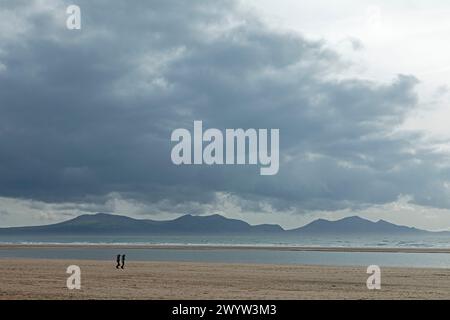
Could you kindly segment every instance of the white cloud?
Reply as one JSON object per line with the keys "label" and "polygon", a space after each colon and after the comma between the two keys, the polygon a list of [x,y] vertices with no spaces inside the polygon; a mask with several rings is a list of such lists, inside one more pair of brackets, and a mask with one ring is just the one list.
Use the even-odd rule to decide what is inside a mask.
{"label": "white cloud", "polygon": [[[450,127],[444,121],[450,117],[449,98],[435,99],[435,92],[440,87],[449,85],[450,71],[448,60],[450,53],[450,21],[448,17],[450,13],[450,4],[446,1],[436,1],[432,3],[420,1],[383,1],[375,5],[369,0],[345,0],[337,2],[330,0],[304,1],[288,0],[273,1],[269,0],[254,0],[247,3],[257,8],[266,21],[280,28],[287,27],[302,33],[310,37],[324,39],[331,44],[348,59],[352,59],[354,66],[347,71],[353,76],[369,78],[385,82],[397,73],[413,74],[422,82],[418,88],[420,95],[422,109],[417,113],[412,114],[407,127],[422,130],[432,137],[450,138]],[[358,39],[365,48],[356,53],[341,44],[348,39]],[[432,103],[432,109],[428,108]]]}

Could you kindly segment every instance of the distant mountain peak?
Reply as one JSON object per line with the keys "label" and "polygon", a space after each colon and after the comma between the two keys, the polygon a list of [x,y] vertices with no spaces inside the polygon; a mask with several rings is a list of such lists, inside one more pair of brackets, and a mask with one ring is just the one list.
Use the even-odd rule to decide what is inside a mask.
{"label": "distant mountain peak", "polygon": [[345,217],[343,218],[335,221],[339,221],[356,222],[372,222],[369,220],[356,215],[354,216]]}
{"label": "distant mountain peak", "polygon": [[314,221],[302,227],[292,230],[293,232],[302,233],[327,234],[402,234],[416,232],[427,232],[425,231],[405,226],[396,225],[383,220],[380,220],[376,222],[357,216],[350,216],[335,221],[320,219]]}
{"label": "distant mountain peak", "polygon": [[157,221],[146,219],[137,219],[126,216],[106,213],[97,213],[95,214],[84,214],[63,222],[51,225],[31,227],[0,228],[0,234],[65,234],[69,235],[82,234],[107,234],[116,235],[120,234],[127,235],[140,234],[138,235],[153,234],[234,234],[238,233],[243,234],[249,234],[285,231],[279,225],[260,225],[252,226],[245,222],[240,220],[227,218],[218,214],[206,215],[198,215],[186,214],[172,220],[161,221]]}
{"label": "distant mountain peak", "polygon": [[198,215],[186,214],[172,220],[158,221],[146,219],[137,219],[126,216],[100,212],[95,214],[84,214],[63,222],[51,225],[30,227],[0,228],[0,234],[62,234],[66,235],[85,234],[106,234],[115,235],[122,234],[130,235],[137,234],[141,235],[164,234],[194,234],[198,235],[215,234],[234,234],[279,233],[316,234],[320,235],[333,234],[345,235],[358,234],[401,234],[422,233],[427,232],[419,229],[396,225],[382,220],[375,222],[356,216],[347,217],[334,221],[318,219],[302,227],[292,230],[285,230],[278,225],[268,224],[253,225],[241,220],[228,218],[219,214],[205,215]]}

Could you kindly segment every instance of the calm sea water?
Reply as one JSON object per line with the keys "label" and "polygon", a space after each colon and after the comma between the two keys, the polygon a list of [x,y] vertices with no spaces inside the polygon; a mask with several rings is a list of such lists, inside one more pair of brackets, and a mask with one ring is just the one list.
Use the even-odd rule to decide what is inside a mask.
{"label": "calm sea water", "polygon": [[261,250],[248,250],[228,249],[212,250],[144,249],[125,249],[121,250],[110,248],[25,248],[21,249],[0,249],[0,258],[29,258],[52,259],[71,259],[110,260],[113,264],[117,253],[126,254],[128,263],[135,261],[180,261],[203,262],[242,263],[289,264],[332,265],[367,266],[374,264],[381,266],[416,267],[450,268],[450,254],[442,253],[399,253],[325,252]]}
{"label": "calm sea water", "polygon": [[128,262],[137,261],[181,261],[239,263],[293,264],[342,265],[367,266],[373,264],[381,266],[420,267],[450,268],[450,254],[444,253],[412,253],[346,252],[282,251],[276,250],[276,246],[309,246],[358,247],[400,247],[423,248],[450,248],[450,237],[438,236],[430,236],[418,238],[375,236],[348,237],[344,238],[332,237],[264,236],[235,236],[191,236],[111,237],[107,236],[89,237],[70,236],[48,237],[0,237],[0,243],[41,244],[45,243],[110,244],[177,244],[220,245],[273,246],[275,249],[251,249],[247,250],[231,249],[204,250],[198,249],[158,249],[138,248],[117,250],[113,248],[100,248],[96,247],[78,248],[28,248],[0,249],[0,258],[88,259],[114,261],[116,254],[126,254]]}
{"label": "calm sea water", "polygon": [[343,247],[400,247],[423,248],[450,248],[450,237],[446,235],[407,236],[367,235],[369,236],[321,236],[281,235],[269,234],[267,235],[224,235],[216,236],[212,235],[206,236],[185,235],[173,236],[164,235],[156,236],[83,236],[0,236],[0,243],[32,244],[49,243],[107,244],[185,244],[208,245],[235,245],[258,246],[310,246]]}

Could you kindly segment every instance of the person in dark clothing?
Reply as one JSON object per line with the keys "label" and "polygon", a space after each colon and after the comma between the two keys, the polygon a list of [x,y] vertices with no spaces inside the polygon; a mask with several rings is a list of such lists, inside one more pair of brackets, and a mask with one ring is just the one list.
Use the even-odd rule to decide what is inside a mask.
{"label": "person in dark clothing", "polygon": [[125,261],[125,255],[126,254],[122,255],[122,260],[121,258],[122,263],[121,268],[124,269]]}
{"label": "person in dark clothing", "polygon": [[116,259],[117,263],[116,268],[117,270],[120,266],[120,259],[121,255],[119,254],[118,254]]}

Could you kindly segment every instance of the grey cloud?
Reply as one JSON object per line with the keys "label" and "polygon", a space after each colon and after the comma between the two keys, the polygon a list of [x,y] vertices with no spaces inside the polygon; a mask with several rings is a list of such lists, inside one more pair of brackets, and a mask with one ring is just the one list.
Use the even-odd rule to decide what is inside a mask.
{"label": "grey cloud", "polygon": [[[390,202],[407,193],[419,204],[450,208],[447,190],[441,186],[448,178],[448,168],[435,166],[446,161],[441,156],[419,149],[420,136],[416,133],[400,135],[391,133],[418,104],[415,88],[418,81],[414,76],[398,75],[390,84],[356,79],[336,80],[335,76],[346,67],[340,56],[318,41],[307,40],[300,35],[272,30],[232,1],[195,2],[175,1],[113,1],[80,1],[83,18],[82,31],[68,31],[59,23],[65,19],[50,19],[56,11],[30,13],[27,22],[31,26],[24,35],[9,38],[0,44],[0,62],[7,67],[0,74],[0,195],[54,202],[104,202],[112,191],[146,203],[161,203],[161,210],[202,210],[201,205],[217,202],[217,191],[241,197],[241,205],[250,210],[262,210],[257,202],[268,201],[276,209],[296,208],[299,212],[307,210],[331,210]],[[180,127],[191,128],[194,120],[203,120],[206,127],[227,128],[280,128],[282,161],[279,174],[272,177],[260,177],[255,167],[175,167],[170,160],[170,131]],[[28,2],[8,2],[8,10],[19,14],[29,6]],[[415,155],[404,152],[407,148],[418,150]],[[63,8],[69,2],[58,2],[58,8]]]}

